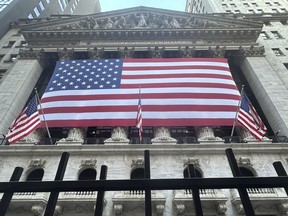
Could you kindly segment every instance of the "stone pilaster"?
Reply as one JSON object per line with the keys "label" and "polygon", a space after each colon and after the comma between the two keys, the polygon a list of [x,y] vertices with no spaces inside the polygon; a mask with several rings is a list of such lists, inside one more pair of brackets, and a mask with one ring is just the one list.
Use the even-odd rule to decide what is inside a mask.
{"label": "stone pilaster", "polygon": [[20,58],[9,68],[9,72],[6,77],[2,81],[0,87],[0,133],[6,134],[13,121],[19,114],[25,105],[35,86],[43,70],[44,64],[44,51],[35,51],[32,49],[24,51],[20,51]]}
{"label": "stone pilaster", "polygon": [[246,57],[264,57],[265,50],[264,46],[258,47],[256,47],[252,45],[253,46],[248,47],[244,47],[240,46],[238,51],[234,54],[232,56],[233,60],[235,64],[240,65],[243,63]]}
{"label": "stone pilaster", "polygon": [[121,127],[117,126],[119,127],[115,127],[112,129],[111,138],[106,139],[104,142],[106,144],[129,144],[130,140],[128,138],[128,128],[126,127]]}
{"label": "stone pilaster", "polygon": [[224,142],[223,139],[219,138],[220,137],[215,137],[214,132],[212,127],[204,126],[206,127],[196,127],[195,129],[197,136],[197,138],[198,142],[202,143],[209,142]]}
{"label": "stone pilaster", "polygon": [[168,127],[154,127],[153,130],[154,134],[154,138],[151,140],[152,144],[165,144],[169,143],[172,144],[176,144],[177,142],[177,140],[171,137],[170,131]]}

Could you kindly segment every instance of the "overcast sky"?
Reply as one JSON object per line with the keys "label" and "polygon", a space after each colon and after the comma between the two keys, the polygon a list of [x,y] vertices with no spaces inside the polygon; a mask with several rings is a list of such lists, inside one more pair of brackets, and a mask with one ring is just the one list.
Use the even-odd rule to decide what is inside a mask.
{"label": "overcast sky", "polygon": [[101,10],[101,12],[104,12],[114,10],[127,8],[139,6],[145,6],[158,8],[174,10],[181,11],[185,12],[185,8],[186,0],[100,0]]}

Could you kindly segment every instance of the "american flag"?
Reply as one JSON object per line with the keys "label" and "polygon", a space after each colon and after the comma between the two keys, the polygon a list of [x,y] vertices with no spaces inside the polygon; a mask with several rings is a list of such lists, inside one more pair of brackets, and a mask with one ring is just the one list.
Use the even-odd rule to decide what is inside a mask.
{"label": "american flag", "polygon": [[35,95],[29,102],[27,105],[14,121],[10,127],[10,131],[6,136],[6,137],[11,145],[12,144],[20,140],[34,131],[39,127],[41,123],[37,109],[37,96]]}
{"label": "american flag", "polygon": [[238,122],[251,133],[251,135],[257,139],[259,141],[261,141],[267,130],[267,129],[264,124],[257,112],[253,106],[244,92],[243,92],[239,111],[238,116]]}
{"label": "american flag", "polygon": [[139,86],[141,86],[141,106],[144,111],[141,116],[144,120],[142,126],[219,126],[232,126],[240,98],[240,94],[231,75],[228,64],[226,59],[208,58],[167,58],[165,59],[117,59],[81,60],[61,61],[57,62],[53,75],[41,100],[42,107],[45,114],[45,118],[49,127],[76,127],[99,126],[135,126],[135,120],[137,116],[137,110],[139,95]]}
{"label": "american flag", "polygon": [[137,113],[136,126],[139,130],[139,139],[141,145],[142,142],[142,134],[143,130],[142,125],[142,109],[141,104],[141,100],[139,97],[138,104],[138,109]]}

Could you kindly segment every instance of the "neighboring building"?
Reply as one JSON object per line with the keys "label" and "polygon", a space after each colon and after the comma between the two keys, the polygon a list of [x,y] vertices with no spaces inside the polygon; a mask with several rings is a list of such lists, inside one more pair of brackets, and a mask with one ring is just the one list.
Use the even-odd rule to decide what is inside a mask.
{"label": "neighboring building", "polygon": [[31,1],[15,0],[0,0],[0,19],[1,25],[0,34],[0,38],[10,29],[10,25],[22,18],[26,19],[27,18],[31,19],[36,18],[41,18],[48,17],[54,14],[70,14],[74,15],[85,14],[89,14],[93,13],[100,12],[101,8],[100,7],[99,0],[35,0]]}
{"label": "neighboring building", "polygon": [[[42,95],[58,60],[113,58],[185,58],[190,57],[227,58],[233,76],[239,89],[244,83],[246,92],[268,128],[267,136],[262,142],[258,142],[239,126],[230,144],[229,139],[232,127],[144,127],[143,138],[145,144],[139,145],[137,128],[110,127],[68,128],[50,128],[54,145],[50,145],[45,130],[39,129],[15,145],[0,145],[0,182],[9,181],[14,167],[20,166],[25,169],[20,181],[42,180],[46,181],[53,180],[61,153],[65,151],[72,153],[63,180],[98,179],[101,165],[108,165],[107,179],[132,179],[143,178],[143,152],[146,148],[151,151],[151,179],[172,178],[187,178],[187,164],[195,164],[197,177],[212,178],[233,177],[224,150],[233,147],[242,176],[277,176],[271,164],[275,161],[281,161],[287,170],[288,146],[286,144],[288,132],[287,70],[285,66],[286,56],[277,54],[272,48],[288,54],[285,48],[288,34],[275,27],[286,23],[288,17],[234,16],[230,14],[195,14],[144,7],[136,7],[122,10],[75,17],[56,16],[40,20],[34,19],[20,20],[0,41],[0,53],[1,57],[0,68],[2,74],[0,82],[0,132],[5,135],[11,123],[20,112],[33,92],[35,86]],[[239,195],[235,189],[201,190],[200,194],[205,215],[219,215],[236,216],[245,215]],[[190,190],[160,191],[152,191],[153,215],[173,216],[177,215],[195,215]],[[143,191],[117,191],[105,193],[104,216],[114,215],[137,216],[143,215],[144,197]],[[283,189],[279,188],[263,189],[250,188],[248,192],[257,215],[268,215],[279,216],[288,214],[288,199]],[[96,193],[89,191],[60,193],[56,209],[55,215],[93,215]],[[7,215],[42,215],[48,200],[49,193],[14,193]],[[268,32],[268,36],[275,39],[275,45],[268,48],[261,45],[262,41],[270,41],[261,38],[263,23],[269,20],[281,36],[276,39],[276,33]]]}

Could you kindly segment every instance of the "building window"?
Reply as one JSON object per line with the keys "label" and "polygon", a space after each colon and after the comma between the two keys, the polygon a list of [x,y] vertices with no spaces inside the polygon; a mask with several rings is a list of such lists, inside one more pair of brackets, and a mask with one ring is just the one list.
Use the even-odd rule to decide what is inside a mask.
{"label": "building window", "polygon": [[233,12],[237,13],[240,13],[240,10],[236,10]]}
{"label": "building window", "polygon": [[7,70],[5,69],[0,69],[0,81],[2,79]]}
{"label": "building window", "polygon": [[261,38],[265,39],[269,39],[269,37],[267,33],[265,32],[261,32],[260,34]]}
{"label": "building window", "polygon": [[82,171],[81,172],[78,177],[78,180],[96,180],[97,173],[95,169],[91,168],[88,168]]}
{"label": "building window", "polygon": [[274,2],[275,5],[280,6],[281,6],[279,2]]}
{"label": "building window", "polygon": [[287,13],[287,10],[284,8],[282,8],[280,9],[282,13]]}
{"label": "building window", "polygon": [[263,10],[261,9],[257,9],[257,13],[263,13]]}
{"label": "building window", "polygon": [[278,48],[272,48],[272,50],[276,56],[283,56],[284,55],[282,51]]}
{"label": "building window", "polygon": [[33,19],[34,18],[32,14],[31,13],[28,15],[28,19]]}
{"label": "building window", "polygon": [[251,3],[253,7],[254,6],[258,6],[257,3],[253,3],[255,2]]}
{"label": "building window", "polygon": [[40,10],[41,8],[42,12],[45,8],[41,0],[39,3]]}
{"label": "building window", "polygon": [[34,8],[34,12],[37,18],[38,16],[39,18],[40,13],[37,7]]}
{"label": "building window", "polygon": [[61,0],[58,0],[58,3],[60,7],[62,12],[64,11],[64,8]]}
{"label": "building window", "polygon": [[226,10],[227,13],[231,13],[231,10]]}
{"label": "building window", "polygon": [[227,8],[229,6],[226,4],[222,4],[222,6]]}
{"label": "building window", "polygon": [[244,3],[242,4],[246,7],[249,7],[248,3]]}
{"label": "building window", "polygon": [[[189,178],[188,170],[188,166],[187,165],[183,172],[184,179],[185,178]],[[199,169],[195,168],[195,171],[196,177],[202,178],[203,176],[201,172],[200,173]]]}
{"label": "building window", "polygon": [[86,140],[85,139],[85,144],[104,144],[104,140],[105,140],[112,136],[111,135],[112,130],[111,127],[89,127],[87,131]]}
{"label": "building window", "polygon": [[249,8],[248,13],[255,13],[254,10],[250,9]]}
{"label": "building window", "polygon": [[[283,63],[287,70],[288,70],[288,63]],[[0,75],[1,76],[1,73]],[[1,78],[2,77],[0,77],[0,78]]]}
{"label": "building window", "polygon": [[5,55],[6,54],[0,54],[0,62],[2,60]]}
{"label": "building window", "polygon": [[237,6],[233,3],[229,5],[232,7],[236,7]]}
{"label": "building window", "polygon": [[271,31],[271,32],[275,38],[276,39],[283,39],[283,38],[279,33],[278,31]]}
{"label": "building window", "polygon": [[273,5],[269,2],[265,2],[266,6],[271,6]]}
{"label": "building window", "polygon": [[16,41],[9,41],[7,45],[5,46],[2,47],[4,48],[11,48],[15,42]]}
{"label": "building window", "polygon": [[28,175],[26,179],[26,181],[41,181],[43,177],[44,173],[44,170],[41,168],[37,168],[39,169],[36,169],[30,172]]}
{"label": "building window", "polygon": [[272,11],[272,13],[278,13],[277,9],[271,9]]}
{"label": "building window", "polygon": [[272,25],[270,21],[264,21],[264,25],[267,26],[271,26]]}

